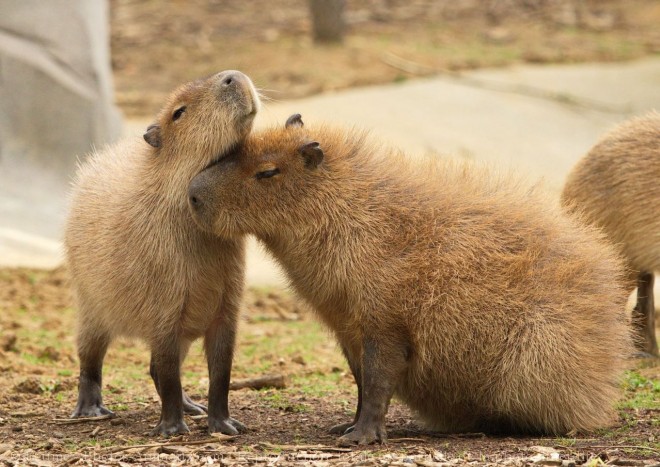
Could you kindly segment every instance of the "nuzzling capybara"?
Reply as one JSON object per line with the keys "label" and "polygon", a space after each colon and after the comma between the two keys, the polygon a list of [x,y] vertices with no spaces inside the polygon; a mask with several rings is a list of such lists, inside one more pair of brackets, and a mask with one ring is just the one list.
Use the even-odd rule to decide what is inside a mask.
{"label": "nuzzling capybara", "polygon": [[117,336],[137,337],[146,341],[151,351],[150,372],[162,401],[161,419],[154,432],[167,435],[189,431],[183,419],[183,412],[203,414],[207,408],[194,402],[181,389],[180,366],[192,341],[203,335],[210,379],[208,413],[209,431],[234,434],[244,427],[228,413],[228,390],[238,313],[244,278],[244,242],[241,238],[222,239],[201,231],[195,226],[187,207],[187,188],[194,175],[229,152],[248,135],[260,101],[249,78],[238,71],[226,71],[181,86],[170,95],[154,124],[150,125],[142,139],[126,140],[92,155],[79,168],[75,182],[65,234],[66,255],[79,310],[78,350],[80,362],[79,398],[72,417],[89,417],[112,413],[103,405],[101,393],[102,365],[108,345]]}
{"label": "nuzzling capybara", "polygon": [[359,397],[354,423],[336,426],[333,431],[344,431],[340,444],[367,443],[386,440],[385,417],[393,393],[416,411],[429,428],[447,432],[473,430],[558,434],[601,427],[613,421],[613,404],[620,392],[618,384],[629,353],[629,331],[624,312],[626,294],[619,280],[623,270],[620,259],[595,230],[566,215],[537,188],[528,188],[511,178],[443,159],[415,164],[396,151],[380,148],[359,131],[303,127],[299,116],[291,116],[286,127],[252,135],[240,149],[194,177],[189,190],[191,210],[201,228],[227,238],[255,234],[282,265],[295,291],[309,302],[336,335],[357,382]]}
{"label": "nuzzling capybara", "polygon": [[660,114],[653,112],[647,115],[628,121],[609,132],[581,159],[568,176],[562,195],[562,201],[569,209],[581,211],[590,222],[602,229],[617,246],[627,260],[629,270],[636,276],[637,298],[632,320],[636,333],[635,340],[638,350],[644,354],[658,356],[658,346],[655,334],[655,310],[653,296],[653,271],[660,271]]}

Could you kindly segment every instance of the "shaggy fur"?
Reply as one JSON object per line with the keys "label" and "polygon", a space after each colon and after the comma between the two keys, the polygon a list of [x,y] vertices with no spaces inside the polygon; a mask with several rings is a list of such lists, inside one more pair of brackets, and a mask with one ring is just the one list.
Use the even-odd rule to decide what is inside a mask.
{"label": "shaggy fur", "polygon": [[511,178],[443,159],[413,164],[400,153],[373,145],[362,132],[321,127],[278,129],[252,135],[241,150],[201,173],[192,181],[189,193],[195,219],[202,228],[230,239],[249,233],[256,235],[283,266],[294,289],[311,304],[336,335],[354,373],[360,392],[354,429],[343,436],[341,443],[367,443],[385,439],[384,418],[390,398],[394,392],[431,428],[445,432],[482,430],[558,434],[607,426],[613,419],[613,405],[620,392],[618,385],[629,350],[628,329],[623,311],[626,295],[620,283],[622,268],[618,257],[597,232],[563,213],[537,189],[525,187]]}
{"label": "shaggy fur", "polygon": [[638,301],[633,320],[638,332],[637,342],[639,350],[658,356],[658,348],[655,336],[653,296],[653,272],[660,270],[660,216],[658,210],[660,203],[660,114],[654,112],[645,116],[628,121],[606,134],[574,168],[568,178],[562,194],[562,201],[569,209],[582,211],[587,220],[601,228],[620,249],[627,261],[629,269],[635,274],[639,273]]}
{"label": "shaggy fur", "polygon": [[227,71],[182,86],[171,94],[154,124],[148,128],[143,140],[127,140],[91,155],[79,168],[74,186],[65,236],[66,255],[79,308],[78,350],[81,364],[80,394],[77,407],[72,416],[96,416],[111,413],[102,405],[100,388],[103,357],[109,343],[118,335],[144,339],[152,351],[151,373],[164,403],[161,420],[155,431],[166,435],[187,431],[182,410],[200,414],[206,408],[190,401],[180,387],[179,366],[193,340],[204,335],[211,382],[209,393],[209,429],[236,434],[226,411],[227,398],[224,378],[228,381],[244,275],[244,240],[239,238],[224,240],[197,229],[187,209],[187,187],[194,175],[231,150],[248,135],[260,102],[249,78],[239,72]]}

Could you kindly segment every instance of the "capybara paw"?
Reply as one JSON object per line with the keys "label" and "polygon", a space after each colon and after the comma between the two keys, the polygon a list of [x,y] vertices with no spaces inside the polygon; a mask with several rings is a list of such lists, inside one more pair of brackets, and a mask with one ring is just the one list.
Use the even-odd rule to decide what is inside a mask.
{"label": "capybara paw", "polygon": [[107,409],[104,405],[100,404],[93,405],[77,406],[73,413],[71,414],[70,418],[89,418],[105,416],[109,416],[114,417],[115,415],[111,410]]}
{"label": "capybara paw", "polygon": [[207,407],[201,404],[199,404],[184,396],[183,403],[183,409],[185,414],[192,415],[205,415],[207,412]]}
{"label": "capybara paw", "polygon": [[230,417],[222,419],[211,419],[210,417],[208,422],[209,428],[209,433],[214,433],[219,432],[228,435],[237,435],[248,430],[247,427],[237,420]]}
{"label": "capybara paw", "polygon": [[151,431],[150,436],[156,436],[161,435],[165,437],[176,435],[189,433],[189,428],[183,420],[181,420],[175,423],[166,423],[162,421]]}
{"label": "capybara paw", "polygon": [[337,434],[341,435],[349,433],[353,430],[354,426],[354,422],[348,422],[350,423],[345,423],[336,425],[330,428],[329,433],[333,434]]}
{"label": "capybara paw", "polygon": [[386,443],[387,439],[386,431],[384,427],[374,426],[360,429],[355,428],[350,432],[340,437],[338,441],[338,445],[344,447],[348,447],[356,445],[367,445],[375,443]]}

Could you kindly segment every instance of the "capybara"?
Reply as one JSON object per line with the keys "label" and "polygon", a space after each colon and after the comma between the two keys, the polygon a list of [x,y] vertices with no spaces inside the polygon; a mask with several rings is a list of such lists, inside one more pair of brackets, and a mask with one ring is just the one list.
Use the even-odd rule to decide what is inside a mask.
{"label": "capybara", "polygon": [[628,268],[632,275],[631,288],[637,285],[637,300],[633,313],[632,323],[635,330],[635,343],[642,354],[658,356],[658,347],[655,335],[655,312],[653,292],[654,272],[660,269],[660,114],[653,112],[645,116],[636,118],[622,124],[606,134],[578,163],[569,174],[562,193],[562,202],[568,209],[581,211],[588,221],[601,228],[620,249],[628,264]]}
{"label": "capybara", "polygon": [[204,168],[229,152],[247,136],[259,106],[258,96],[249,78],[238,71],[226,71],[183,85],[170,95],[154,124],[150,125],[142,139],[126,140],[92,155],[79,168],[74,186],[65,235],[66,256],[79,309],[78,350],[80,362],[79,397],[72,417],[90,417],[113,413],[102,404],[101,385],[103,360],[109,343],[117,336],[137,337],[145,340],[151,351],[150,372],[162,402],[161,418],[153,434],[169,435],[188,431],[182,413],[204,413],[205,407],[194,402],[183,392],[180,379],[180,366],[192,341],[203,335],[209,370],[208,426],[210,431],[235,434],[244,427],[228,413],[228,391],[238,313],[244,280],[244,242],[241,238],[223,239],[198,230],[192,219],[187,204],[187,190],[191,179]]}
{"label": "capybara", "polygon": [[386,441],[385,416],[394,393],[416,412],[429,428],[446,432],[473,431],[558,434],[607,426],[614,418],[613,404],[619,395],[619,381],[630,353],[629,330],[624,312],[626,293],[620,282],[622,262],[596,230],[563,213],[557,203],[550,203],[538,188],[529,188],[509,177],[444,159],[413,163],[400,153],[373,144],[363,132],[325,127],[306,129],[297,115],[287,120],[287,127],[252,135],[239,150],[194,177],[189,188],[191,211],[201,228],[228,239],[254,233],[282,265],[294,289],[313,306],[323,321],[334,331],[356,380],[360,397],[354,422],[332,428],[336,432],[345,429],[340,444]]}

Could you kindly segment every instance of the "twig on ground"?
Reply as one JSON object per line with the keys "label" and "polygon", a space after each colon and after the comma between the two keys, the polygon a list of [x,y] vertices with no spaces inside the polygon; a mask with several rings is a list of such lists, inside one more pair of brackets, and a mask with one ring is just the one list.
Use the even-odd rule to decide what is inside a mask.
{"label": "twig on ground", "polygon": [[223,437],[214,437],[203,440],[191,441],[174,441],[162,443],[155,443],[136,445],[130,445],[107,448],[100,451],[104,454],[112,454],[123,451],[133,449],[144,449],[164,447],[175,446],[185,446],[198,445],[213,444],[228,440],[234,439],[236,436],[227,436]]}
{"label": "twig on ground", "polygon": [[422,438],[413,438],[405,437],[403,438],[398,438],[388,439],[387,442],[390,443],[396,443],[415,442],[426,442],[426,440]]}
{"label": "twig on ground", "polygon": [[9,416],[17,418],[24,418],[35,417],[45,415],[41,412],[22,412],[18,411],[20,412],[15,412],[9,413]]}
{"label": "twig on ground", "polygon": [[282,389],[286,388],[286,380],[285,375],[279,374],[277,375],[266,375],[260,377],[236,380],[230,383],[230,390],[234,390],[248,388],[257,390],[267,388],[271,388]]}
{"label": "twig on ground", "polygon": [[588,448],[601,449],[626,449],[645,450],[660,454],[660,449],[653,448],[645,446],[623,445],[588,445],[586,446],[575,446],[574,449],[584,449]]}
{"label": "twig on ground", "polygon": [[261,442],[256,445],[263,449],[281,450],[288,451],[296,451],[309,450],[329,452],[352,452],[352,449],[348,448],[344,448],[331,446],[321,445],[278,445],[272,444],[268,442]]}
{"label": "twig on ground", "polygon": [[67,425],[83,423],[91,422],[100,421],[111,419],[115,417],[114,415],[103,415],[96,417],[85,417],[69,419],[59,419],[57,418],[52,420],[52,423],[63,425]]}

